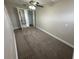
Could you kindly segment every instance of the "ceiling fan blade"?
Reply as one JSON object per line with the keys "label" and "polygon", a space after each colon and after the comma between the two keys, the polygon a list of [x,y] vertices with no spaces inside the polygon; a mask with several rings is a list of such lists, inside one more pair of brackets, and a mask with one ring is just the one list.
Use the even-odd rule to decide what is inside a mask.
{"label": "ceiling fan blade", "polygon": [[36,6],[40,7],[44,7],[45,6],[39,5],[37,4]]}
{"label": "ceiling fan blade", "polygon": [[38,4],[39,4],[39,2],[35,2]]}
{"label": "ceiling fan blade", "polygon": [[35,1],[31,1],[28,3],[33,3]]}
{"label": "ceiling fan blade", "polygon": [[41,7],[43,8],[45,6],[40,5],[40,3],[33,0],[31,0],[29,3],[34,6]]}

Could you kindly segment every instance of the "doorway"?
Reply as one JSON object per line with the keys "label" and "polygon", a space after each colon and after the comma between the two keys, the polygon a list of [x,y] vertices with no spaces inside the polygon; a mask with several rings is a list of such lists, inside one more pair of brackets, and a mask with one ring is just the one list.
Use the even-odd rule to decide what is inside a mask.
{"label": "doorway", "polygon": [[29,22],[29,26],[33,26],[33,11],[32,10],[28,10],[28,14]]}
{"label": "doorway", "polygon": [[17,8],[19,17],[20,24],[21,28],[33,27],[35,24],[35,17],[34,19],[35,15],[34,17],[34,11],[32,10],[27,9]]}

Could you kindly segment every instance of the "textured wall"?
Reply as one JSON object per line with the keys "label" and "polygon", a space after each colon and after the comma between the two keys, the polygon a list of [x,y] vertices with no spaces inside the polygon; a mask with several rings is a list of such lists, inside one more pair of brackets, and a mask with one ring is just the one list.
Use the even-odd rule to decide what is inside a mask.
{"label": "textured wall", "polygon": [[37,8],[36,13],[36,26],[41,28],[51,33],[52,33],[52,34],[57,36],[65,41],[66,41],[71,44],[74,45],[74,0],[61,0],[61,1],[53,5],[52,4],[44,6],[44,8]]}
{"label": "textured wall", "polygon": [[16,44],[15,40],[15,36],[13,31],[13,27],[12,26],[11,21],[5,8],[4,15],[4,59],[18,59],[17,54]]}
{"label": "textured wall", "polygon": [[8,4],[5,4],[9,15],[11,19],[12,24],[14,29],[16,29],[20,27],[19,17],[18,16],[17,9],[14,7]]}

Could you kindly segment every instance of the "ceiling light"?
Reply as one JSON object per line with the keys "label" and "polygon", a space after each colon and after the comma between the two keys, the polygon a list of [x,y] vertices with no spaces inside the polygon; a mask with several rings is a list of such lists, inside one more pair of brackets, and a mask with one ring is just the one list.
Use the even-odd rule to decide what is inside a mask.
{"label": "ceiling light", "polygon": [[30,5],[32,6],[29,6],[30,9],[35,10],[36,8],[37,7]]}

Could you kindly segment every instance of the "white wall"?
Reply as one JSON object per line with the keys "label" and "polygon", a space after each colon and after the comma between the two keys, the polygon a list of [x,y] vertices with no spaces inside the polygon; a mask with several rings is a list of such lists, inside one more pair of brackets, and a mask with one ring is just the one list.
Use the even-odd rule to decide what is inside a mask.
{"label": "white wall", "polygon": [[11,19],[12,24],[14,29],[16,29],[20,27],[19,16],[18,17],[17,9],[11,5],[10,5],[6,3],[6,7],[9,15]]}
{"label": "white wall", "polygon": [[74,45],[74,0],[61,0],[61,1],[53,5],[52,4],[44,6],[44,8],[37,8],[36,13],[36,26],[41,28],[45,30],[54,35],[55,35],[65,41],[71,44],[72,45]]}
{"label": "white wall", "polygon": [[5,7],[4,14],[4,58],[7,59],[18,59],[17,54],[16,44],[15,37],[13,30],[13,28],[9,17],[7,11]]}

